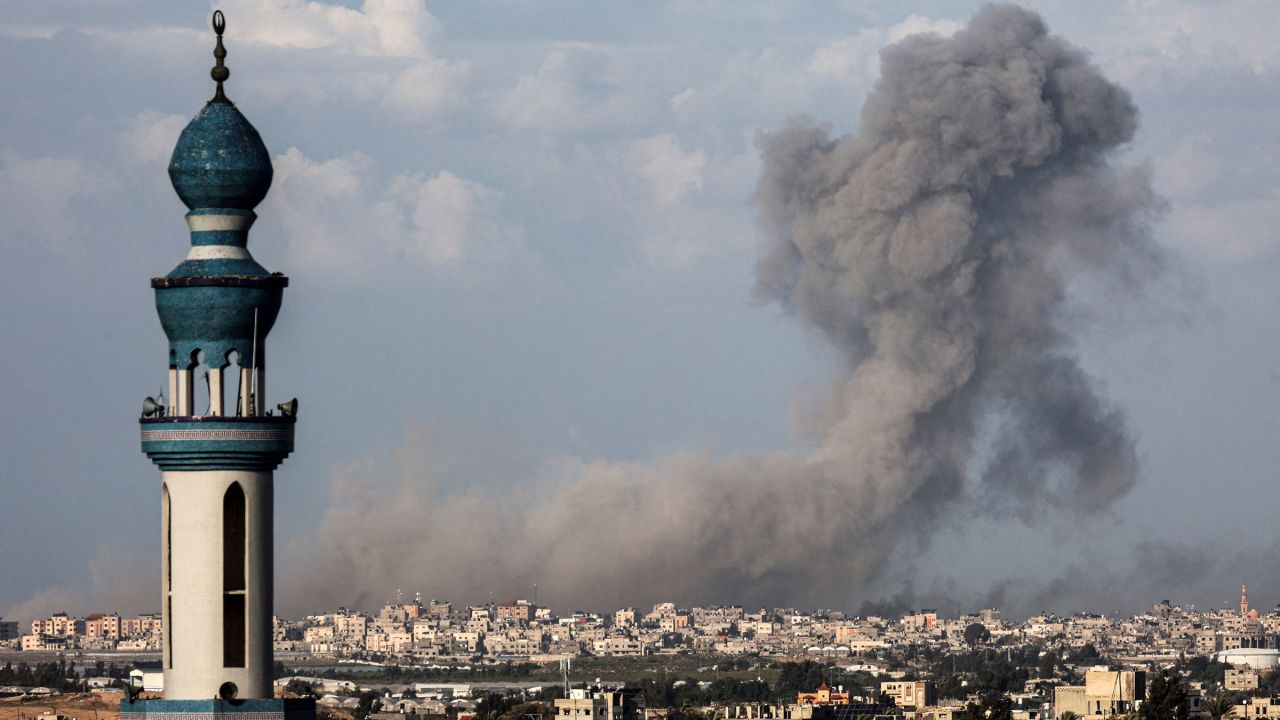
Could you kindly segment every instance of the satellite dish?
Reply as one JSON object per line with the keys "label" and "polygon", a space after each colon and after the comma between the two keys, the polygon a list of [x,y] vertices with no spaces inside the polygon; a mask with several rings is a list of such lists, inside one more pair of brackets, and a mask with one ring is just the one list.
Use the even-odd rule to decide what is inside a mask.
{"label": "satellite dish", "polygon": [[298,404],[298,400],[296,397],[287,402],[278,404],[277,407],[280,411],[282,416],[288,416],[292,417],[296,416]]}
{"label": "satellite dish", "polygon": [[143,408],[143,417],[149,417],[161,415],[164,409],[163,405],[158,402],[155,398],[149,396],[144,399]]}

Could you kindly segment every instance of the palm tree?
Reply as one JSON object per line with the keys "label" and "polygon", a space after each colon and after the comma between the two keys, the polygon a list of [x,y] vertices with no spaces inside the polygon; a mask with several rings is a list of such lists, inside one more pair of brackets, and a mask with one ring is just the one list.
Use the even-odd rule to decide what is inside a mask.
{"label": "palm tree", "polygon": [[1213,720],[1220,720],[1231,712],[1233,705],[1232,701],[1223,693],[1216,693],[1207,697],[1202,701],[1201,708]]}
{"label": "palm tree", "polygon": [[[1058,720],[1081,720],[1081,715],[1075,712],[1070,710],[1066,710],[1058,716]],[[1214,720],[1221,720],[1219,718]]]}

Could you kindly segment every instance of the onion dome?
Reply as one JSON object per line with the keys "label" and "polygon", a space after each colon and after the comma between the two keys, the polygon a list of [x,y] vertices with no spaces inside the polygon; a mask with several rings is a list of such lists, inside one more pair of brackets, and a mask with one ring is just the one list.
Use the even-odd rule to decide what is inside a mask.
{"label": "onion dome", "polygon": [[264,198],[270,188],[273,172],[269,154],[257,131],[229,101],[210,101],[183,130],[174,149],[169,168],[171,182],[182,202],[190,209],[232,209],[250,211]]}
{"label": "onion dome", "polygon": [[169,167],[171,181],[179,197],[191,210],[208,209],[227,209],[250,211],[264,198],[270,187],[273,172],[269,154],[257,131],[226,97],[222,84],[231,75],[224,63],[226,52],[221,39],[226,22],[219,10],[214,15],[213,25],[217,36],[215,51],[216,64],[210,75],[217,82],[215,95],[183,130],[173,152]]}
{"label": "onion dome", "polygon": [[213,15],[213,28],[217,37],[211,76],[217,83],[216,93],[183,130],[174,149],[169,168],[170,180],[186,207],[191,246],[182,262],[164,277],[152,279],[160,321],[170,341],[172,366],[187,368],[201,350],[206,358],[226,358],[233,349],[242,357],[256,357],[261,368],[264,357],[262,342],[274,323],[288,279],[279,273],[272,273],[255,260],[247,248],[249,230],[257,216],[253,210],[270,189],[273,172],[269,153],[256,129],[225,96],[222,83],[231,75],[224,64],[223,30],[226,22],[220,10]]}

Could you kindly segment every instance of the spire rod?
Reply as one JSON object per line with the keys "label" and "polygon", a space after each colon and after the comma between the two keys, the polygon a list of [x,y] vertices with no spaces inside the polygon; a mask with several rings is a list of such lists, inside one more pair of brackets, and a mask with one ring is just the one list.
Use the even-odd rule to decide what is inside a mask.
{"label": "spire rod", "polygon": [[213,13],[212,26],[216,36],[216,45],[213,54],[217,62],[210,72],[211,77],[216,83],[216,91],[214,96],[208,103],[221,103],[230,104],[229,100],[224,93],[223,84],[229,77],[230,72],[223,62],[227,54],[224,47],[222,38],[225,27],[225,18],[221,10],[217,10]]}

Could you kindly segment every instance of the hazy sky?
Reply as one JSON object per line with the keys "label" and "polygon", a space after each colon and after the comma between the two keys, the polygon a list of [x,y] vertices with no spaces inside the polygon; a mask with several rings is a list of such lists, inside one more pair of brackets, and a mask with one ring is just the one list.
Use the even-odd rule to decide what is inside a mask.
{"label": "hazy sky", "polygon": [[[166,350],[147,279],[166,273],[186,254],[187,228],[164,169],[179,131],[212,93],[210,10],[227,13],[228,95],[258,128],[275,160],[275,182],[249,240],[255,258],[292,278],[270,346],[272,403],[300,397],[297,452],[277,472],[278,610],[296,615],[335,601],[376,606],[400,588],[463,603],[532,595],[539,569],[519,568],[461,587],[411,554],[333,558],[314,551],[345,530],[438,523],[437,504],[464,518],[415,551],[458,556],[508,523],[538,494],[555,495],[584,466],[640,464],[658,475],[673,453],[758,458],[804,445],[801,420],[843,362],[823,338],[754,291],[763,242],[754,195],[762,166],[757,138],[802,115],[838,136],[857,131],[861,103],[879,76],[878,50],[915,32],[955,33],[980,6],[972,2],[604,3],[231,0],[214,5],[147,0],[0,0],[0,307],[0,394],[9,409],[0,424],[0,616],[22,620],[55,610],[141,612],[158,609],[159,472],[138,450],[140,400],[165,384]],[[888,571],[824,594],[823,604],[857,611],[865,601],[931,605],[949,613],[995,602],[1018,614],[1044,609],[1132,610],[1162,598],[1204,606],[1232,602],[1241,581],[1261,608],[1280,602],[1275,511],[1280,289],[1280,17],[1271,1],[1027,2],[1057,35],[1086,50],[1104,75],[1132,92],[1141,126],[1118,162],[1148,168],[1168,207],[1154,231],[1173,262],[1163,279],[1120,308],[1084,286],[1079,317],[1064,309],[1085,368],[1126,418],[1141,457],[1141,480],[1122,500],[1089,518],[1045,508],[1011,515],[964,501],[895,547]],[[538,591],[558,609],[597,602],[558,589],[550,574]],[[376,565],[384,586],[355,588],[338,568]],[[660,586],[627,604],[664,597]]]}

